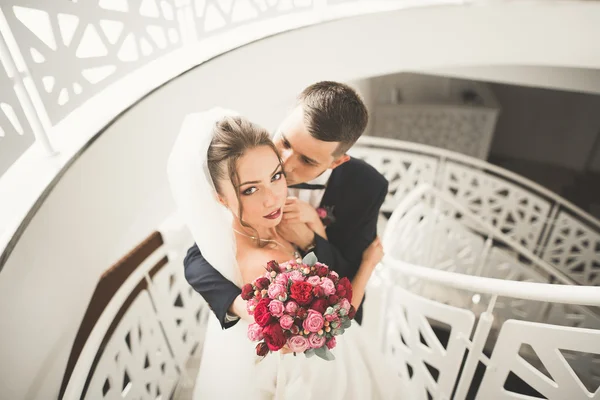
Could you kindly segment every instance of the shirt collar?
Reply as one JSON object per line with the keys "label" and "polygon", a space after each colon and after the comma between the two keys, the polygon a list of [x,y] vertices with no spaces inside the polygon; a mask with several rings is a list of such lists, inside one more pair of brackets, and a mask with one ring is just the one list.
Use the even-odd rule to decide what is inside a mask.
{"label": "shirt collar", "polygon": [[307,183],[310,184],[323,185],[327,185],[327,183],[331,175],[332,171],[332,169],[326,169],[321,175]]}

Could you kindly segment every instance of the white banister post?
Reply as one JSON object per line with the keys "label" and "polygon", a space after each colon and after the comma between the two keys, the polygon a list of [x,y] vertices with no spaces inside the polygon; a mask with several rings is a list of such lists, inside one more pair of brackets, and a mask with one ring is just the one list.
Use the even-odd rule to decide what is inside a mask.
{"label": "white banister post", "polygon": [[560,208],[560,204],[554,201],[551,209],[545,222],[545,226],[541,236],[536,246],[533,250],[533,253],[542,259],[545,249],[546,245],[551,233],[555,227],[555,225],[558,214]]}
{"label": "white banister post", "polygon": [[441,154],[438,158],[438,162],[436,170],[434,174],[434,181],[432,182],[432,186],[444,192],[446,184],[444,180],[444,176],[446,164],[446,157]]}
{"label": "white banister post", "polygon": [[472,345],[470,349],[464,365],[463,370],[460,376],[459,381],[454,399],[465,399],[471,384],[476,368],[481,356],[494,320],[494,317],[492,312],[498,295],[493,295],[487,310],[481,314],[473,338]]}
{"label": "white banister post", "polygon": [[482,276],[483,271],[487,261],[491,248],[493,244],[493,235],[490,234],[486,240],[482,251],[481,256],[479,267],[475,275],[478,276]]}

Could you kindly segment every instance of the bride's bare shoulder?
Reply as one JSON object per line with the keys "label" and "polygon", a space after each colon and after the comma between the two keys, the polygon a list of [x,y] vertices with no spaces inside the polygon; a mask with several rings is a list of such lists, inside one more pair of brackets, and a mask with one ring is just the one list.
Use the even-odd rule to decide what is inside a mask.
{"label": "bride's bare shoulder", "polygon": [[273,256],[269,252],[264,249],[248,248],[242,251],[238,251],[237,260],[244,282],[250,282],[257,278],[260,275],[264,274],[266,265],[269,261],[273,260]]}
{"label": "bride's bare shoulder", "polygon": [[259,264],[266,265],[266,263],[273,259],[267,253],[260,250],[251,249],[242,253],[237,253],[237,259],[238,265],[242,266],[246,266]]}

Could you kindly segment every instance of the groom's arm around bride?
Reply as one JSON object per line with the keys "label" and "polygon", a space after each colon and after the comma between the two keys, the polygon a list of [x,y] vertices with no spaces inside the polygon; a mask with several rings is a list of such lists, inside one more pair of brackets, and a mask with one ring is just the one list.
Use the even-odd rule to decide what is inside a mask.
{"label": "groom's arm around bride", "polygon": [[[306,224],[290,224],[281,230],[288,240],[295,243],[305,251],[314,251],[318,259],[340,274],[352,279],[357,273],[364,251],[376,237],[378,213],[387,193],[387,180],[366,162],[349,158],[345,153],[360,136],[366,127],[368,117],[366,108],[358,95],[348,86],[334,82],[320,82],[307,88],[299,95],[297,106],[283,122],[273,141],[281,154],[290,187],[290,194],[300,198],[314,208],[320,207],[321,216],[326,225],[326,239],[320,234],[307,230]],[[202,295],[225,329],[233,325],[238,321],[227,314],[242,291],[235,284],[227,280],[206,261],[197,246],[193,245],[189,250],[184,262],[186,278],[191,286]],[[318,183],[304,188],[298,188],[302,182]],[[356,321],[361,322],[362,306],[356,313]]]}

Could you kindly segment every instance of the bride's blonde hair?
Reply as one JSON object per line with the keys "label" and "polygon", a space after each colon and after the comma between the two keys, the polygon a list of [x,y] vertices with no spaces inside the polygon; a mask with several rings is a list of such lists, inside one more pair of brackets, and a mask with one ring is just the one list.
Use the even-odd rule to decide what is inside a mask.
{"label": "bride's blonde hair", "polygon": [[239,116],[227,116],[220,120],[215,126],[212,140],[207,153],[207,160],[209,173],[218,194],[222,195],[222,189],[220,181],[228,177],[234,187],[239,206],[238,211],[238,217],[241,225],[254,231],[254,237],[256,237],[257,245],[261,243],[258,233],[253,227],[243,221],[243,209],[238,188],[240,183],[237,168],[237,162],[248,151],[261,146],[269,146],[277,156],[280,164],[283,165],[279,152],[272,141],[267,130],[243,117]]}

